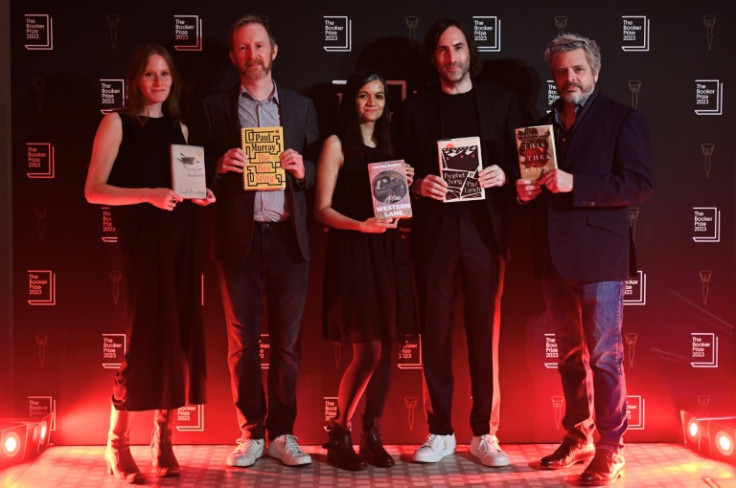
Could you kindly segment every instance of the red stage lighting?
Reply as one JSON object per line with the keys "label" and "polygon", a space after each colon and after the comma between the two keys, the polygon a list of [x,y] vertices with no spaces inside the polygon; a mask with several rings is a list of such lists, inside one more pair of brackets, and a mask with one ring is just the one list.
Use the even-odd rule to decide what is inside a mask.
{"label": "red stage lighting", "polygon": [[705,419],[696,417],[696,416],[685,411],[682,409],[680,413],[682,422],[683,434],[684,441],[686,446],[691,449],[700,451],[708,448],[707,435],[705,427]]}
{"label": "red stage lighting", "polygon": [[52,413],[42,418],[22,418],[0,419],[0,465],[20,462],[33,458],[49,445]]}
{"label": "red stage lighting", "polygon": [[713,458],[736,464],[736,418],[726,418],[724,419],[712,419],[707,424],[711,455]]}
{"label": "red stage lighting", "polygon": [[24,458],[27,442],[27,436],[28,430],[26,425],[10,421],[0,421],[0,465],[20,462]]}

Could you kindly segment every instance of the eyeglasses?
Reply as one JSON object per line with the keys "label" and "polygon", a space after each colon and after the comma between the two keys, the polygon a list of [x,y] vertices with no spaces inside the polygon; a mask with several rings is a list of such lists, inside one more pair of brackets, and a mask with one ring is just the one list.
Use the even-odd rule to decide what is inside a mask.
{"label": "eyeglasses", "polygon": [[587,41],[581,40],[576,40],[568,42],[551,45],[549,48],[550,53],[553,53],[561,51],[568,51],[584,47],[588,47]]}

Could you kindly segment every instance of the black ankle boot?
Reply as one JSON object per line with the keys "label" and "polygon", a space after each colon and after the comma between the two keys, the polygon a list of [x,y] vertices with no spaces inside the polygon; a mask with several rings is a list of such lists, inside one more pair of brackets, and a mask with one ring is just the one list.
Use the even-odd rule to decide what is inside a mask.
{"label": "black ankle boot", "polygon": [[353,448],[350,430],[342,426],[334,420],[331,420],[326,428],[329,436],[329,441],[322,446],[327,449],[327,459],[330,464],[340,469],[351,471],[358,471],[366,468],[367,466],[355,452]]}
{"label": "black ankle boot", "polygon": [[368,464],[378,467],[388,468],[394,466],[395,462],[389,453],[384,449],[381,436],[377,427],[378,418],[371,416],[363,415],[363,433],[361,437],[359,453],[361,458],[365,460]]}

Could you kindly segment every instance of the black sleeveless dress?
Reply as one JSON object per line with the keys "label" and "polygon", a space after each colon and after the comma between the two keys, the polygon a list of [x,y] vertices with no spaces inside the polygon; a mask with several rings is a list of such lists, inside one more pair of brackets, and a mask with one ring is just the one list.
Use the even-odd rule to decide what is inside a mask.
{"label": "black sleeveless dress", "polygon": [[[113,216],[123,257],[123,290],[126,310],[127,353],[115,379],[114,402],[118,408],[126,410],[174,409],[189,404],[205,403],[205,349],[201,291],[201,260],[196,216],[197,206],[188,201],[182,201],[171,212],[159,209],[148,203],[115,207]],[[170,164],[170,143],[186,144],[180,125],[167,118],[135,118],[122,113],[123,136],[119,151],[108,180],[109,184],[122,187],[171,187]]]}
{"label": "black sleeveless dress", "polygon": [[[391,229],[382,234],[371,234],[331,228],[328,235],[324,282],[323,309],[323,326],[326,339],[338,342],[394,341],[417,334],[414,296],[405,241],[398,230]],[[346,157],[337,179],[333,195],[332,207],[342,214],[361,221],[373,216],[367,163],[377,161],[374,149],[366,147],[362,157]]]}

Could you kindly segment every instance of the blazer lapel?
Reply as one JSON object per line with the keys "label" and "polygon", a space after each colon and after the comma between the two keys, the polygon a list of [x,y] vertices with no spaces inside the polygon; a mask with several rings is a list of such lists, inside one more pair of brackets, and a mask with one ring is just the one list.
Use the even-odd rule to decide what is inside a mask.
{"label": "blazer lapel", "polygon": [[607,99],[600,91],[589,110],[581,121],[579,126],[576,127],[567,152],[565,164],[566,169],[573,169],[576,156],[583,148],[587,141],[591,139],[590,135],[596,132],[605,119],[605,113],[604,108],[607,104]]}

